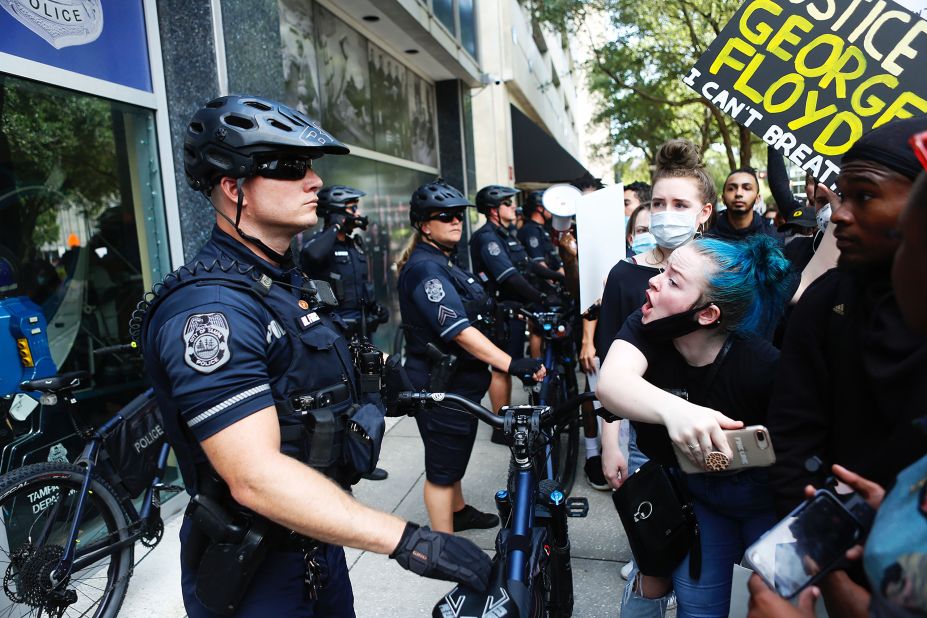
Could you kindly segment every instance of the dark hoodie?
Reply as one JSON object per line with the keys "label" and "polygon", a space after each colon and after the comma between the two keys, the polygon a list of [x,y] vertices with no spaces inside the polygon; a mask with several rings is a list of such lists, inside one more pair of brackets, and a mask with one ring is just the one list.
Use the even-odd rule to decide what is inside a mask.
{"label": "dark hoodie", "polygon": [[767,235],[775,239],[781,244],[783,239],[781,235],[776,230],[764,217],[753,211],[753,219],[749,227],[742,229],[737,229],[733,227],[729,220],[727,211],[724,211],[719,214],[715,223],[705,234],[706,237],[711,237],[731,241],[739,241],[758,233]]}

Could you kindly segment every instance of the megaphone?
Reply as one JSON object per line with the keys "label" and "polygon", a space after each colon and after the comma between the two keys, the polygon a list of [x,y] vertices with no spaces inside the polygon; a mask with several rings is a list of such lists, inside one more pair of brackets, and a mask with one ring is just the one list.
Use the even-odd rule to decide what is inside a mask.
{"label": "megaphone", "polygon": [[552,215],[552,225],[554,229],[561,232],[569,230],[571,226],[571,219],[575,214],[578,200],[582,195],[579,189],[569,184],[557,184],[548,188],[542,195],[542,204]]}

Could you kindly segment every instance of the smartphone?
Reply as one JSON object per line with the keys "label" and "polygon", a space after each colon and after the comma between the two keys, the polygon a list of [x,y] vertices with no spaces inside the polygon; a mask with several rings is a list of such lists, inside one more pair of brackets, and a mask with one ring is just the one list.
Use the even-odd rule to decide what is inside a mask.
{"label": "smartphone", "polygon": [[[768,430],[763,425],[755,425],[740,429],[723,431],[733,454],[733,458],[727,470],[736,470],[755,467],[768,467],[775,463],[776,457]],[[685,473],[706,473],[706,470],[693,464],[685,453],[674,443],[676,457],[680,467]]]}
{"label": "smartphone", "polygon": [[815,495],[794,510],[747,549],[744,558],[744,565],[752,569],[766,582],[768,586],[784,598],[792,598],[806,587],[816,582],[841,562],[847,550],[861,541],[865,535],[863,524],[828,490],[818,490]]}

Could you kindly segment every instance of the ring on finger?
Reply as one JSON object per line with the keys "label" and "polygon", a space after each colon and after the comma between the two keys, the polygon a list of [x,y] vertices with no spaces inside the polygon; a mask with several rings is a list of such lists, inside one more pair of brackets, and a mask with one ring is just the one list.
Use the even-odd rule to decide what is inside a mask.
{"label": "ring on finger", "polygon": [[687,445],[689,449],[696,450],[694,449],[699,449],[700,447],[699,443],[695,442],[697,443],[691,443]]}

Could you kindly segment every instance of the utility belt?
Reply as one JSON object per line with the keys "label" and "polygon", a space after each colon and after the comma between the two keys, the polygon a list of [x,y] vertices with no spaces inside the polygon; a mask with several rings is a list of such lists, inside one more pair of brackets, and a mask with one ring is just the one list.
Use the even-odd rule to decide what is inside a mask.
{"label": "utility belt", "polygon": [[280,424],[281,447],[283,452],[303,462],[341,484],[353,484],[359,476],[374,471],[377,462],[385,428],[383,409],[372,403],[358,404],[353,402],[349,387],[345,382],[330,387],[276,402]]}
{"label": "utility belt", "polygon": [[227,486],[216,474],[209,463],[197,466],[198,492],[192,499],[184,512],[193,525],[186,543],[186,553],[196,562],[196,576],[195,593],[198,600],[210,611],[222,615],[234,614],[270,551],[296,551],[304,554],[307,567],[306,576],[307,594],[317,593],[320,585],[318,565],[314,563],[314,558],[322,543],[288,530],[255,513],[243,508],[232,500]]}

